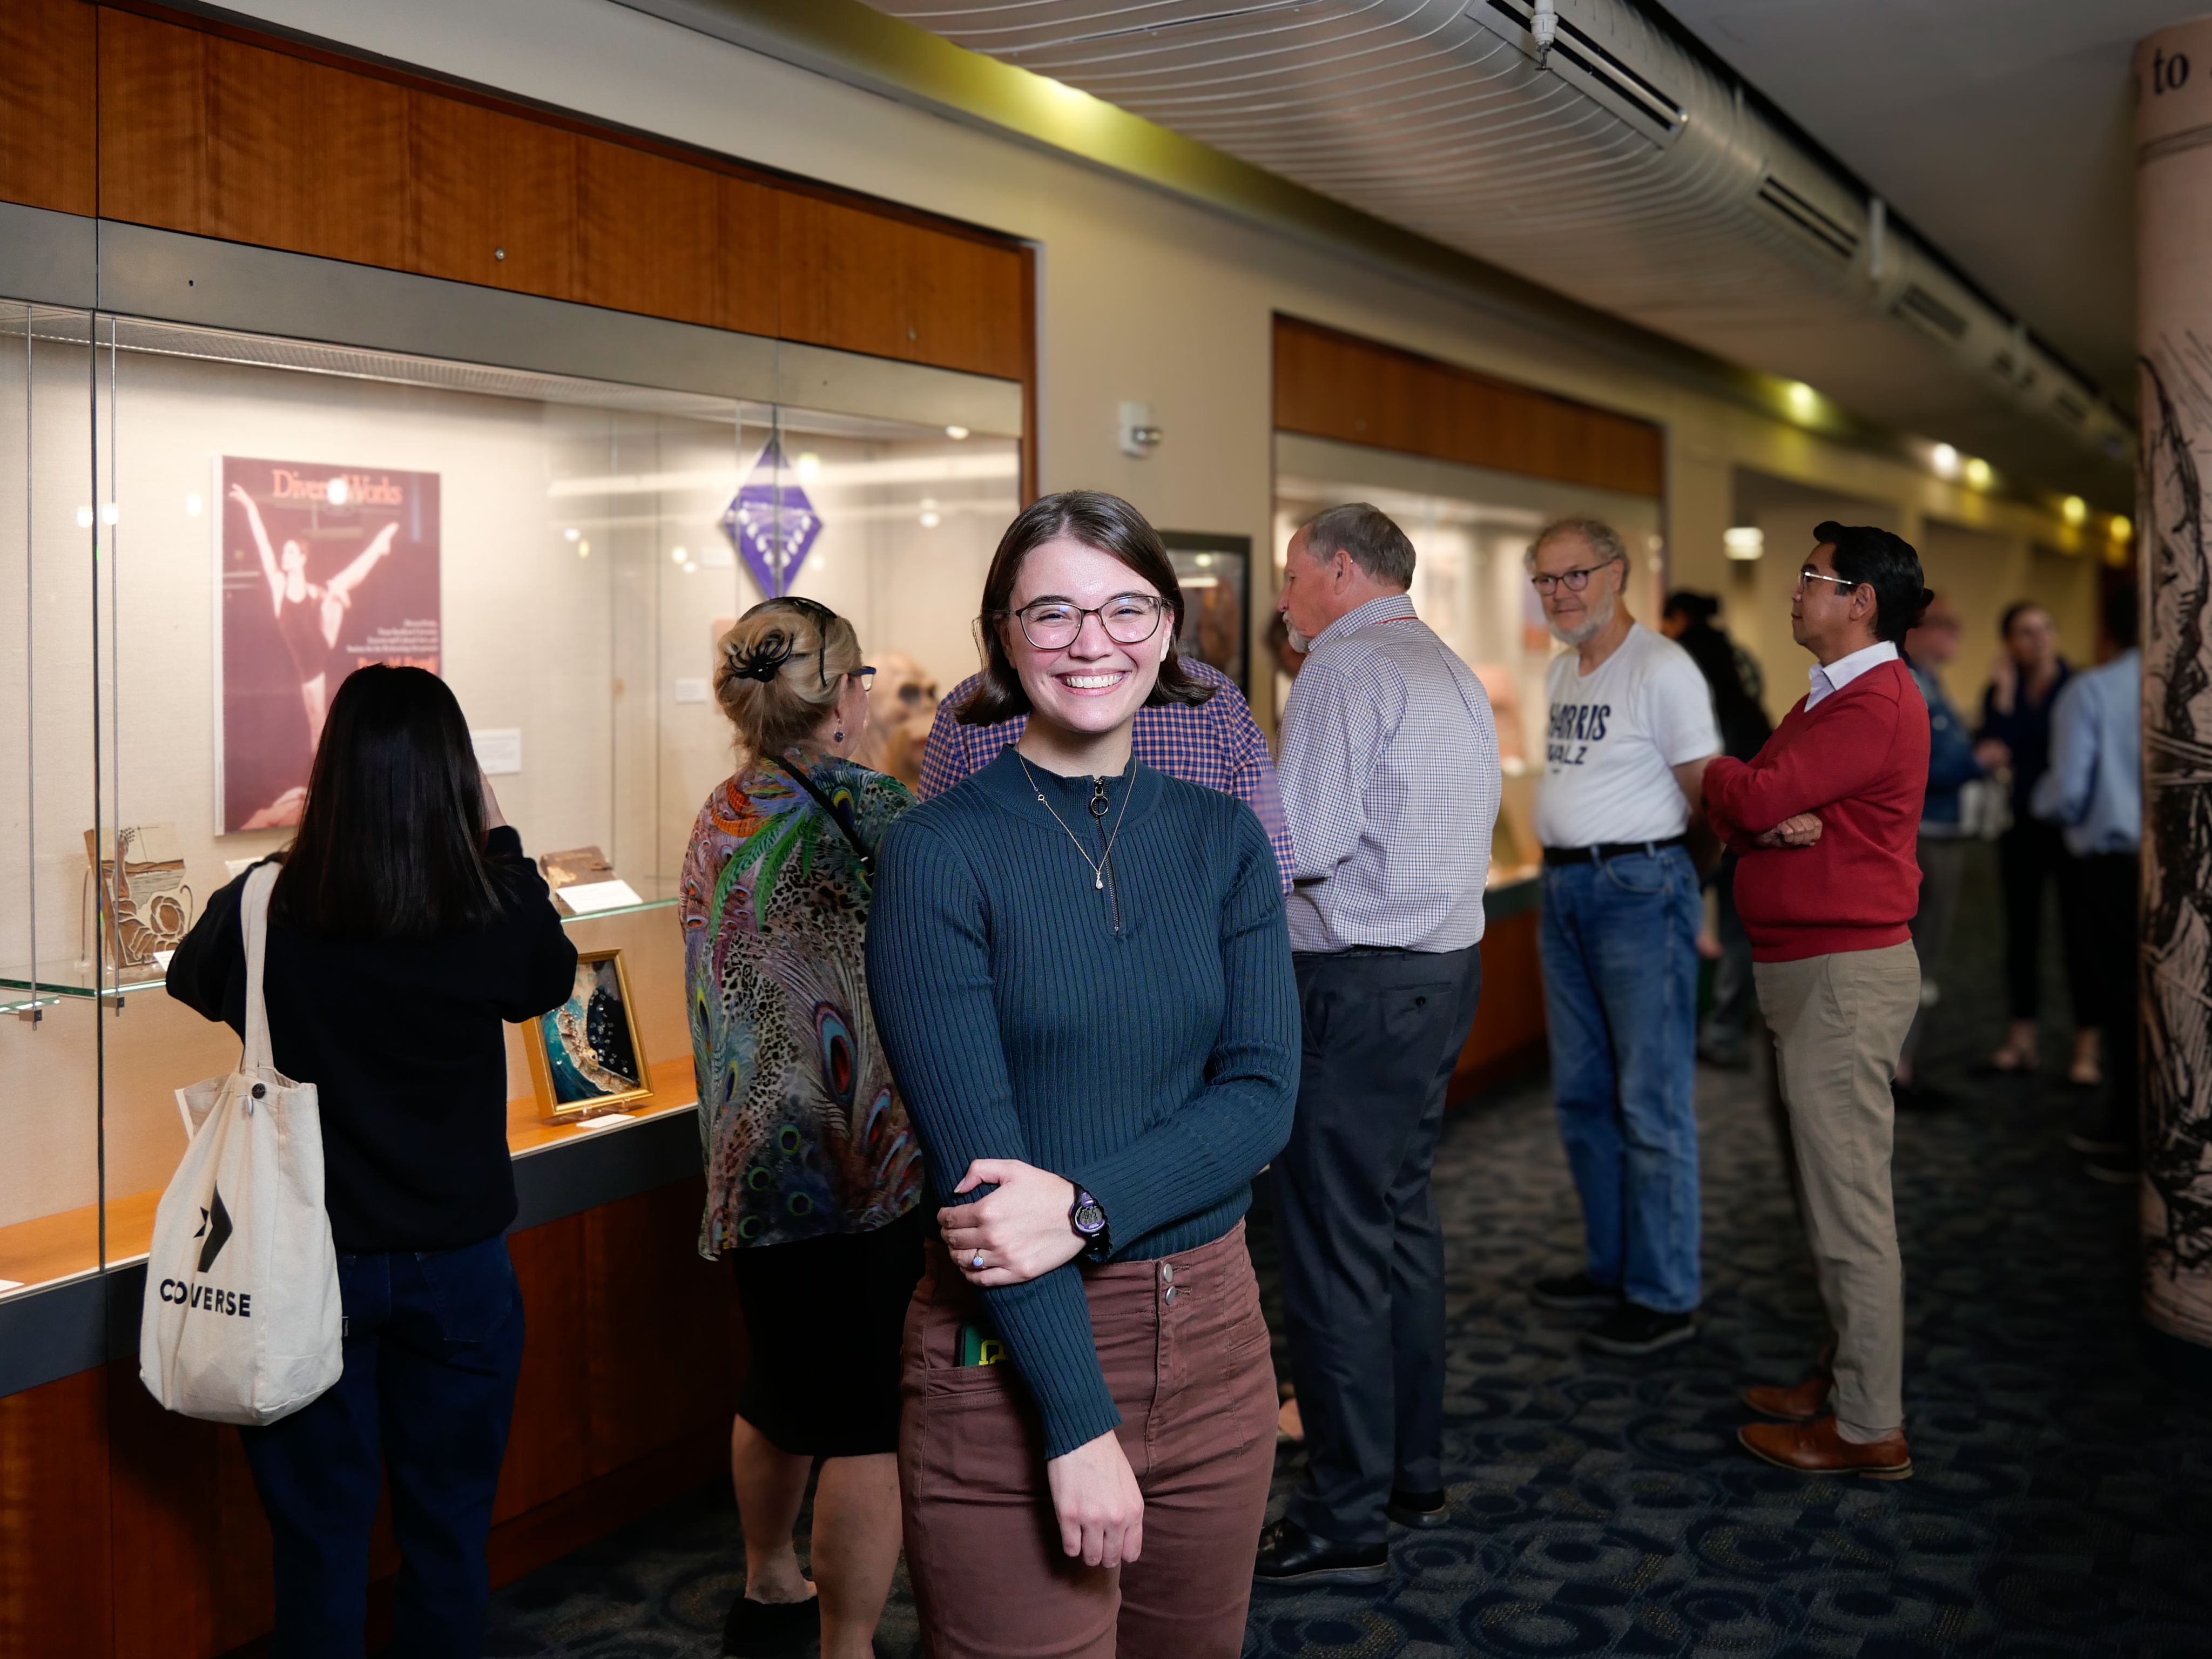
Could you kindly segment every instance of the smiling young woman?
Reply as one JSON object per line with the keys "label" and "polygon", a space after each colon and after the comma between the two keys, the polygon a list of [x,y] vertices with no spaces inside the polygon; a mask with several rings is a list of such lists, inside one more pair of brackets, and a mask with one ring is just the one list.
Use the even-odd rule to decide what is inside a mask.
{"label": "smiling young woman", "polygon": [[1241,1229],[1252,1177],[1285,1143],[1296,1089],[1298,1018],[1277,866],[1264,830],[1243,803],[1132,761],[1131,726],[1146,703],[1206,696],[1175,655],[1182,598],[1158,537],[1134,508],[1110,495],[1074,491],[1041,501],[1016,519],[1001,542],[982,595],[985,675],[960,718],[984,723],[1028,714],[1019,741],[971,778],[912,811],[885,839],[867,964],[878,1024],[921,1142],[940,1235],[907,1321],[901,1471],[908,1566],[933,1654],[1232,1656],[1241,1651],[1254,1548],[1272,1473],[1274,1391],[1268,1343]]}

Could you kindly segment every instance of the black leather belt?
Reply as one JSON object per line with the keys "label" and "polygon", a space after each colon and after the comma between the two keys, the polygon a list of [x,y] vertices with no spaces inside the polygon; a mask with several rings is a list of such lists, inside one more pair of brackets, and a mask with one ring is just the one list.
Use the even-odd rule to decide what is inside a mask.
{"label": "black leather belt", "polygon": [[1665,839],[1631,843],[1607,843],[1591,848],[1544,848],[1543,862],[1548,866],[1562,866],[1588,863],[1595,859],[1600,861],[1635,855],[1654,855],[1663,849],[1686,845],[1686,836],[1678,835]]}

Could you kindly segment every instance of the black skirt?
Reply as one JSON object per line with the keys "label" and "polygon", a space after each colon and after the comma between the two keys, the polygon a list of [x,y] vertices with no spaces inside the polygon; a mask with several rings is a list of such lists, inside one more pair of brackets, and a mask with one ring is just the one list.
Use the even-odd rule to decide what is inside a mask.
{"label": "black skirt", "polygon": [[780,1450],[796,1455],[832,1458],[896,1452],[901,1408],[901,1348],[905,1313],[925,1262],[923,1219],[918,1209],[878,1230],[731,1251],[750,1353],[737,1412]]}

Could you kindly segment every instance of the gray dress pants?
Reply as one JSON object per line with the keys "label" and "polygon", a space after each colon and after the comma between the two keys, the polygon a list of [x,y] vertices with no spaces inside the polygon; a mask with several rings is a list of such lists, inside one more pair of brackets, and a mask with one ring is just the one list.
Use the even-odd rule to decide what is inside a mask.
{"label": "gray dress pants", "polygon": [[1481,981],[1479,947],[1446,953],[1366,950],[1294,957],[1304,1022],[1300,1087],[1291,1140],[1274,1164],[1291,1370],[1304,1424],[1309,1468],[1287,1513],[1313,1534],[1343,1544],[1371,1545],[1386,1538],[1385,1502],[1393,1486],[1415,1492],[1441,1489],[1444,1317],[1443,1246],[1430,1184],[1449,1080],[1472,1025]]}

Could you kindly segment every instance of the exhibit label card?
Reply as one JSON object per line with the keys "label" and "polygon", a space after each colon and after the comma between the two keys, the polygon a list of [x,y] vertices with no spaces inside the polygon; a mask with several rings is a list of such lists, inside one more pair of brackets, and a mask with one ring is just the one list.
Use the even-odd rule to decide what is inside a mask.
{"label": "exhibit label card", "polygon": [[218,533],[217,766],[218,833],[295,825],[325,713],[339,684],[356,668],[374,662],[441,670],[440,475],[322,461],[285,461],[225,456],[220,461]]}
{"label": "exhibit label card", "polygon": [[599,882],[576,884],[561,887],[556,895],[557,902],[576,915],[642,904],[642,899],[627,882],[617,878]]}

